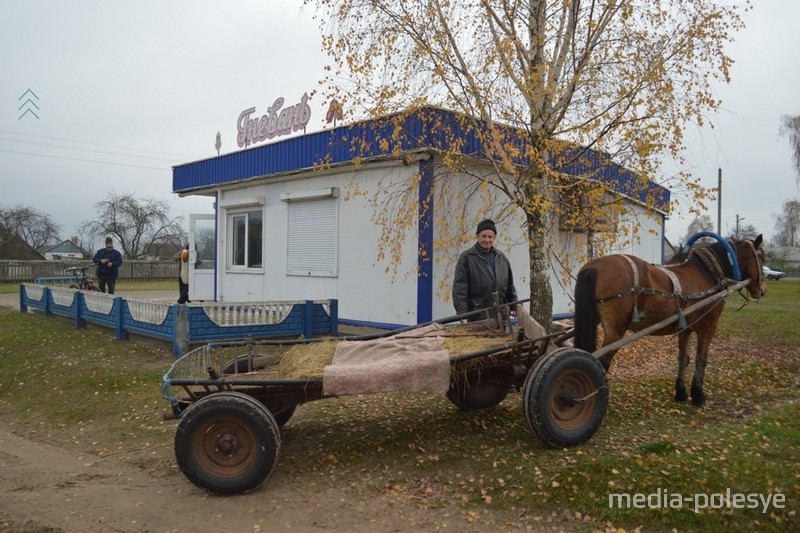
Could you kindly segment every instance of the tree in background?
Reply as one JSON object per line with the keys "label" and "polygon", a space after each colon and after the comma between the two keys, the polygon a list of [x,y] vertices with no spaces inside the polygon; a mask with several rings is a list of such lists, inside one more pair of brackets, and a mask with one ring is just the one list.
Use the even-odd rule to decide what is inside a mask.
{"label": "tree in background", "polygon": [[800,201],[793,199],[784,202],[782,214],[776,217],[775,232],[774,241],[776,245],[781,246],[794,247],[800,245]]}
{"label": "tree in background", "polygon": [[114,238],[115,245],[123,254],[126,259],[166,258],[165,251],[170,256],[187,242],[187,235],[183,228],[183,217],[170,218],[167,201],[148,198],[139,200],[130,194],[119,194],[113,191],[108,193],[105,199],[95,204],[96,220],[87,221],[82,224],[82,234],[96,247],[108,236]]}
{"label": "tree in background", "polygon": [[12,207],[0,208],[0,222],[9,234],[18,236],[33,248],[38,250],[49,244],[56,244],[59,240],[60,226],[53,221],[50,215],[41,212],[31,206],[18,204]]}
{"label": "tree in background", "polygon": [[792,115],[784,115],[781,117],[782,123],[780,134],[788,137],[791,145],[793,160],[797,174],[798,185],[800,185],[800,115],[790,116]]}
{"label": "tree in background", "polygon": [[745,224],[747,225],[742,225],[738,228],[738,232],[734,232],[730,237],[741,239],[753,240],[761,233],[751,224]]}
{"label": "tree in background", "polygon": [[[442,236],[439,245],[465,242],[479,219],[490,213],[497,220],[523,212],[530,260],[531,315],[543,325],[550,325],[553,299],[548,275],[556,255],[555,235],[563,214],[570,218],[570,224],[592,229],[596,221],[607,222],[609,215],[622,217],[622,202],[612,201],[595,179],[612,160],[640,176],[643,191],[646,179],[657,178],[664,155],[683,163],[685,125],[700,124],[721,105],[710,86],[715,80],[729,81],[731,62],[724,47],[743,26],[741,13],[750,6],[702,0],[583,2],[576,0],[543,0],[531,3],[508,0],[371,0],[305,0],[305,4],[317,4],[324,49],[336,62],[327,81],[326,97],[341,102],[351,118],[376,118],[426,105],[440,106],[461,113],[464,118],[454,129],[475,133],[483,156],[493,165],[493,173],[474,173],[472,186],[456,191],[441,186],[442,194],[451,193],[450,204],[464,206],[468,197],[479,198],[485,207],[477,212],[448,213],[461,229],[459,234]],[[375,210],[374,221],[383,231],[382,249],[399,250],[403,236],[417,224],[414,213],[434,206],[418,206],[414,181],[389,196],[391,204]],[[661,183],[671,188],[675,199],[683,196],[693,204],[701,204],[708,194],[689,173],[681,173]],[[469,160],[456,149],[441,156],[452,173],[467,174],[470,168]],[[381,141],[389,148],[401,134],[396,128]],[[590,157],[599,153],[608,157],[598,165]],[[568,168],[582,168],[578,174],[561,171]],[[435,197],[437,208],[449,199]],[[508,125],[521,135],[509,137]],[[437,133],[447,135],[444,124]],[[454,142],[463,137],[451,133]]]}
{"label": "tree in background", "polygon": [[700,215],[690,222],[687,228],[687,232],[680,244],[680,248],[683,248],[683,246],[691,237],[697,233],[706,231],[711,232],[715,231],[714,223],[709,215],[703,214],[705,215]]}

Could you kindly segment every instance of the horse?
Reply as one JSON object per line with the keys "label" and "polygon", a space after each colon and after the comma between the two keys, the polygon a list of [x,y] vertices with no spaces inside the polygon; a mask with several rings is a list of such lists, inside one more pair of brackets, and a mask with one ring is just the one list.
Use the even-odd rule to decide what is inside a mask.
{"label": "horse", "polygon": [[[666,318],[678,316],[678,320],[649,335],[678,335],[678,371],[675,386],[675,400],[687,401],[684,378],[689,359],[687,348],[692,331],[697,335],[695,370],[691,387],[691,401],[700,407],[707,401],[703,390],[704,377],[710,344],[717,328],[717,323],[724,306],[724,298],[683,315],[682,310],[707,297],[722,291],[735,282],[737,266],[742,280],[750,280],[746,290],[753,299],[759,299],[767,292],[762,273],[764,255],[762,234],[752,241],[729,239],[724,245],[721,238],[713,234],[707,234],[717,237],[718,241],[706,247],[696,247],[676,256],[663,266],[654,265],[634,256],[616,254],[592,259],[579,270],[575,288],[575,347],[590,352],[596,351],[597,325],[602,324],[604,346],[621,339],[628,330],[636,332],[657,324]],[[617,349],[598,357],[607,372]],[[735,254],[735,264],[726,247]]]}

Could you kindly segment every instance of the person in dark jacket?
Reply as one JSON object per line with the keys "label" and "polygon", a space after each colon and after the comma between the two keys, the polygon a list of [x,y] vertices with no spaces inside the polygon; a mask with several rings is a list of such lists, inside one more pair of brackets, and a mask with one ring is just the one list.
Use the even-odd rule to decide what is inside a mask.
{"label": "person in dark jacket", "polygon": [[[510,264],[505,255],[494,247],[497,232],[495,224],[491,219],[485,219],[477,225],[476,244],[461,254],[456,265],[452,293],[455,310],[459,314],[492,307],[497,304],[513,302],[517,300],[517,296]],[[470,318],[470,320],[482,320],[484,316],[478,315]]]}
{"label": "person in dark jacket", "polygon": [[94,256],[93,261],[96,266],[96,274],[100,292],[106,292],[109,294],[114,294],[116,281],[120,266],[123,262],[121,253],[114,248],[112,238],[108,237],[105,241],[105,247],[98,250]]}

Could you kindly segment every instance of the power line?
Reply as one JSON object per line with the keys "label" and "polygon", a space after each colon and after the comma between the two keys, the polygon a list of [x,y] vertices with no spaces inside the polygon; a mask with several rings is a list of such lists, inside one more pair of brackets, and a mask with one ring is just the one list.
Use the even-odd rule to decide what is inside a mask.
{"label": "power line", "polygon": [[0,147],[0,152],[24,155],[43,157],[60,159],[76,161],[96,163],[120,166],[123,166],[164,171],[169,171],[169,168],[130,164],[108,161],[96,160],[63,156],[52,155],[46,154],[25,152],[2,149]]}
{"label": "power line", "polygon": [[0,130],[0,133],[45,139],[66,142],[99,146],[110,148],[116,148],[126,150],[134,150],[155,153],[165,155],[179,156],[183,158],[187,158],[191,159],[197,157],[190,155],[178,153],[168,152],[139,148],[134,148],[116,145],[105,144],[93,142],[76,140],[54,137],[43,136],[39,135],[15,132],[4,130]]}
{"label": "power line", "polygon": [[0,141],[7,141],[22,144],[26,144],[38,146],[58,148],[59,149],[84,151],[112,155],[120,155],[125,157],[140,158],[172,162],[175,158],[167,158],[150,156],[146,155],[130,154],[122,152],[118,152],[103,150],[99,150],[87,148],[65,146],[56,144],[43,142],[22,140],[0,137]]}

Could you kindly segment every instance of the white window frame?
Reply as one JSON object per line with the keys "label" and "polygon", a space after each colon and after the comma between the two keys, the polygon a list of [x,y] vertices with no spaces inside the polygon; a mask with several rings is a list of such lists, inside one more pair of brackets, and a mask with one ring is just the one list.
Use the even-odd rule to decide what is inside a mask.
{"label": "white window frame", "polygon": [[287,203],[287,276],[324,277],[338,277],[338,188],[333,187],[327,189],[281,194],[281,200]]}
{"label": "white window frame", "polygon": [[[226,242],[228,243],[226,247],[226,267],[228,271],[239,272],[245,272],[264,273],[264,210],[260,207],[256,208],[251,208],[229,209],[226,214]],[[250,218],[251,214],[258,214],[261,220],[261,225],[260,236],[257,243],[261,250],[261,265],[249,266],[251,250],[251,245],[256,244],[252,241],[250,233],[251,229]],[[235,219],[244,217],[244,254],[243,258],[244,264],[234,264],[237,243],[236,234],[236,228]]]}

